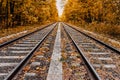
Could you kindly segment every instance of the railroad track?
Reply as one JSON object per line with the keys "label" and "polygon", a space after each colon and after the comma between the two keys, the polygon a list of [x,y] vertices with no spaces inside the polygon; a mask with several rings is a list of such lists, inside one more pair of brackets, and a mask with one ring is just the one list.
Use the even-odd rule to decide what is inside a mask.
{"label": "railroad track", "polygon": [[81,54],[80,56],[79,52],[69,36],[66,32],[64,28],[63,27],[62,25],[62,32],[61,36],[62,34],[61,38],[62,36],[62,40],[61,43],[62,41],[61,47],[62,45],[62,57],[61,61],[63,62],[63,75],[64,73],[63,77],[63,80],[96,80],[92,74],[91,74],[89,70],[85,64],[84,59],[83,61]]}
{"label": "railroad track", "polygon": [[44,40],[51,32],[53,30],[57,23],[53,23],[55,24],[52,24],[48,26],[47,26],[44,28],[31,33],[27,34],[23,36],[10,41],[2,44],[0,46],[0,80],[11,80],[17,73],[17,71],[18,73],[20,69],[21,71],[21,69],[33,54],[39,46]]}
{"label": "railroad track", "polygon": [[[88,72],[88,70],[81,57],[79,54],[78,50],[77,50],[72,42],[72,40],[68,37],[61,24],[60,22],[58,25],[58,27],[54,28],[54,29],[42,43],[38,50],[36,51],[32,57],[27,63],[21,70],[14,78],[13,80],[46,80],[70,80],[68,79],[75,80],[81,80],[79,79],[88,80],[93,80],[94,78],[90,72]],[[66,58],[63,56],[60,55],[66,55],[67,58]],[[69,72],[70,68],[72,71],[73,72]],[[64,40],[66,40],[65,43],[64,45]],[[62,52],[64,51],[65,53]],[[66,73],[67,71],[67,75]],[[64,46],[61,46],[62,45]]]}
{"label": "railroad track", "polygon": [[0,46],[0,80],[119,80],[120,78],[120,61],[119,63],[120,58],[119,51],[106,44],[99,41],[80,31],[70,26],[63,23],[55,23],[35,32],[28,34],[24,36],[5,43],[1,45]]}
{"label": "railroad track", "polygon": [[51,60],[51,55],[52,57],[54,42],[56,37],[57,27],[58,29],[57,25],[54,29],[46,38],[42,43],[41,45],[31,58],[19,73],[13,80],[34,80],[32,79],[37,80],[46,80],[48,73],[49,68]]}
{"label": "railroad track", "polygon": [[92,37],[91,37],[88,35],[70,26],[63,23],[65,31],[66,31],[68,35],[72,40],[72,41],[76,47],[82,57],[84,61],[88,67],[90,71],[95,78],[97,80],[119,80],[120,78],[120,61],[119,63],[120,57],[120,51],[119,51],[112,47]]}

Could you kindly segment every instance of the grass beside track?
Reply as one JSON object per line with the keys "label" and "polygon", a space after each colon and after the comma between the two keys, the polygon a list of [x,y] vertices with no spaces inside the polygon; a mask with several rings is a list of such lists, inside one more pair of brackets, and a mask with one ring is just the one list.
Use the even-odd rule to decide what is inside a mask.
{"label": "grass beside track", "polygon": [[[0,38],[2,38],[10,35],[19,33],[25,31],[27,31],[27,33],[30,32],[34,31],[43,27],[50,24],[51,23],[46,23],[48,24],[37,24],[26,26],[20,26],[14,27],[10,27],[6,29],[1,29],[0,32]],[[11,39],[15,39],[13,38],[18,37],[24,34],[20,34],[20,35],[13,36],[9,38],[4,39],[6,38],[0,40],[0,43],[2,43]],[[26,34],[26,33],[25,32],[25,34]]]}
{"label": "grass beside track", "polygon": [[[76,26],[72,24],[69,24],[72,26],[78,29],[78,30],[82,30],[83,31],[89,35],[90,35],[108,44],[118,49],[120,49],[120,34],[119,36],[120,32],[119,33],[120,29],[119,27],[115,28],[117,29],[115,30],[111,28],[109,30],[113,31],[114,32],[119,34],[114,35],[116,34],[108,34],[104,32],[105,31],[101,29],[101,33],[99,30],[92,29],[94,28],[94,26],[90,28],[90,25],[85,27],[85,25],[83,28],[82,24],[80,27],[80,25],[76,25]],[[99,29],[106,26],[101,26],[98,28],[96,29]],[[110,32],[108,33],[113,33],[111,32]],[[107,30],[106,32],[108,32]],[[97,25],[97,27],[98,27],[98,26]],[[116,32],[117,31],[119,32]]]}
{"label": "grass beside track", "polygon": [[102,35],[102,36],[110,38],[115,40],[119,40],[120,42],[120,25],[115,25],[102,23],[96,24],[98,23],[93,23],[86,25],[82,26],[82,28],[87,29],[85,30],[91,31],[98,34]]}

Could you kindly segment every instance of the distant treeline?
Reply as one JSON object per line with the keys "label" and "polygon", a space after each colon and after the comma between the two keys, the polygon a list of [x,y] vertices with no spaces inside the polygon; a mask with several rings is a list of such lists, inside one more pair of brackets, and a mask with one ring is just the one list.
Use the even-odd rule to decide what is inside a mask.
{"label": "distant treeline", "polygon": [[12,27],[13,26],[20,25],[24,25],[37,23],[41,23],[55,21],[58,19],[58,15],[56,7],[56,1],[54,0],[0,0],[0,28]]}

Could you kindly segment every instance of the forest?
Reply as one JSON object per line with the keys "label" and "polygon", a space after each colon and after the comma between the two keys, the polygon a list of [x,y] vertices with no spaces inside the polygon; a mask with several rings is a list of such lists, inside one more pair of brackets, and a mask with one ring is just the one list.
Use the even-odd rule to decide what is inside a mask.
{"label": "forest", "polygon": [[[58,11],[56,7],[56,0],[0,0],[0,29],[14,27],[19,26],[23,26],[35,24],[41,24],[46,23],[55,22],[59,20],[79,26],[82,28],[95,32],[103,34],[106,34],[111,36],[120,38],[120,0],[68,0],[67,1],[66,6],[65,4],[63,14],[60,18],[62,19],[59,19],[58,15]],[[66,0],[62,0],[63,2],[66,1]]]}
{"label": "forest", "polygon": [[116,37],[120,37],[120,0],[68,0],[67,4],[65,5],[64,12],[62,16],[62,20],[66,22],[70,22],[69,23],[77,25],[85,29],[99,33],[110,35],[114,37],[114,36]]}
{"label": "forest", "polygon": [[23,25],[38,24],[36,23],[41,24],[46,22],[50,23],[48,22],[53,22],[57,21],[58,17],[58,15],[56,7],[56,1],[54,0],[0,0],[0,29],[2,28],[15,27],[13,26]]}

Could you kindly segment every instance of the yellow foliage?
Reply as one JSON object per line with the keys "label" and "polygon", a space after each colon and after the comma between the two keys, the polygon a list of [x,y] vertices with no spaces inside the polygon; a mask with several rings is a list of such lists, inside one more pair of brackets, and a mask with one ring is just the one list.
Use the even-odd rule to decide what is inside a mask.
{"label": "yellow foliage", "polygon": [[91,31],[97,32],[103,34],[105,34],[113,36],[120,36],[120,25],[119,27],[120,23],[120,3],[119,5],[120,1],[118,0],[68,0],[67,4],[65,5],[64,12],[61,18],[63,21],[78,25],[79,25],[84,28]]}
{"label": "yellow foliage", "polygon": [[[6,16],[7,17],[2,17],[0,16],[0,22],[1,24],[4,20],[4,26],[6,25],[8,27],[12,25],[12,26],[15,25],[24,25],[28,24],[41,23],[46,23],[46,21],[49,22],[47,21],[52,22],[57,21],[58,17],[58,13],[56,7],[56,1],[54,0],[49,0],[51,1],[45,0],[28,0],[14,1],[14,2],[11,0],[2,0],[0,3],[0,11],[3,11],[0,14],[1,16],[1,14]],[[12,18],[11,16],[12,14]],[[2,21],[1,19],[2,18]]]}

